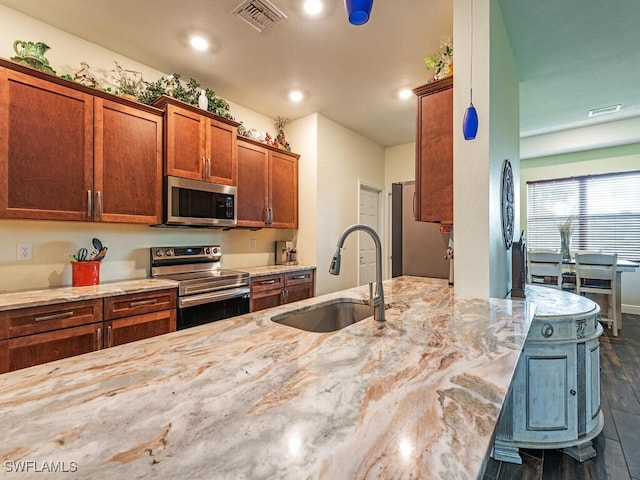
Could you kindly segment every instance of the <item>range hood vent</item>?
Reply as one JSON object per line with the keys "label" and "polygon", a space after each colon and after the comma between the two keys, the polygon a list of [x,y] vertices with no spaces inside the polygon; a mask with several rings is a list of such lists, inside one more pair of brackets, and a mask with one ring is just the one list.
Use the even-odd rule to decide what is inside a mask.
{"label": "range hood vent", "polygon": [[234,9],[233,13],[239,17],[260,32],[285,20],[287,16],[271,2],[267,0],[246,0]]}

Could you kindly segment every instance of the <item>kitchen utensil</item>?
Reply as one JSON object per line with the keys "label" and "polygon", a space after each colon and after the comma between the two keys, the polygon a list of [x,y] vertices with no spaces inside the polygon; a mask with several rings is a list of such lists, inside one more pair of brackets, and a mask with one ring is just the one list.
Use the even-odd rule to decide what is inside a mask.
{"label": "kitchen utensil", "polygon": [[99,252],[103,247],[104,246],[102,242],[97,238],[93,238],[92,241],[92,243],[96,251]]}
{"label": "kitchen utensil", "polygon": [[96,261],[101,261],[106,255],[107,251],[107,247],[102,247],[98,253],[96,255],[93,260]]}
{"label": "kitchen utensil", "polygon": [[88,250],[85,248],[83,247],[78,250],[77,259],[79,261],[83,261],[87,260]]}

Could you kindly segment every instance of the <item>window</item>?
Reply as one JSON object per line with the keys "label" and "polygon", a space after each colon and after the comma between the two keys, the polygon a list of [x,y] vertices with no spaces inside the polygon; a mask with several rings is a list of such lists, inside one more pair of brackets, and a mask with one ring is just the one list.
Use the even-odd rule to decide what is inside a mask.
{"label": "window", "polygon": [[527,182],[527,248],[547,248],[560,249],[560,239],[559,226],[569,218],[573,219],[573,232],[571,238],[571,250],[600,250],[604,253],[617,253],[620,258],[636,261],[640,260],[640,171],[611,174],[586,176],[531,182]]}

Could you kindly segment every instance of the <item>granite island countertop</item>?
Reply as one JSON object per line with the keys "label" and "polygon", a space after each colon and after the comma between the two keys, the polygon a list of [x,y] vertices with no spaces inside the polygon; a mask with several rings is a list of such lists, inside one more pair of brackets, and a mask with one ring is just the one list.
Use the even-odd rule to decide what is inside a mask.
{"label": "granite island countertop", "polygon": [[[270,316],[337,298],[367,299],[368,287],[360,287],[42,365],[0,375],[1,460],[6,469],[7,462],[32,461],[37,467],[54,462],[75,466],[73,474],[51,475],[47,478],[134,478],[245,479],[480,478],[492,443],[495,426],[533,317],[533,303],[498,299],[458,299],[446,280],[406,277],[384,281],[388,320],[380,326],[372,317],[333,333],[312,333],[273,323]],[[41,473],[30,471],[19,478],[43,478]]]}

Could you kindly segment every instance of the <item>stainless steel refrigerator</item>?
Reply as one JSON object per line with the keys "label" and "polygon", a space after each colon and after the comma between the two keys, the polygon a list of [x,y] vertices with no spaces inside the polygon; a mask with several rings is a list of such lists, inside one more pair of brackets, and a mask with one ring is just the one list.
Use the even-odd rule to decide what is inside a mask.
{"label": "stainless steel refrigerator", "polygon": [[435,223],[419,222],[414,219],[414,203],[415,181],[392,183],[392,276],[408,275],[439,278],[450,278],[450,262],[447,258],[447,250],[450,245],[450,233],[440,233],[440,224]]}

